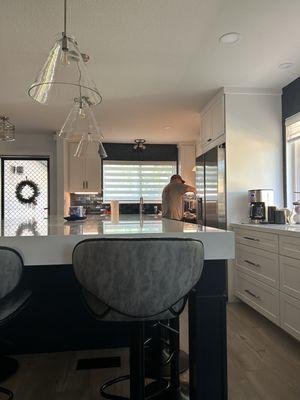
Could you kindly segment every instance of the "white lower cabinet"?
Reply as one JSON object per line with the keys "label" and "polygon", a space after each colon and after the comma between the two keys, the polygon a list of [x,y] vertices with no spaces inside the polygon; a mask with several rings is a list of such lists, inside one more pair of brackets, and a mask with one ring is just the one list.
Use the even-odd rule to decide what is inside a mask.
{"label": "white lower cabinet", "polygon": [[300,260],[284,256],[280,256],[280,288],[283,292],[300,300]]}
{"label": "white lower cabinet", "polygon": [[280,324],[279,315],[279,290],[273,288],[260,282],[246,274],[236,271],[236,295],[242,300],[251,306],[273,322],[278,325]]}
{"label": "white lower cabinet", "polygon": [[300,301],[288,295],[281,293],[280,296],[280,312],[281,320],[280,324],[282,328],[293,336],[300,341]]}
{"label": "white lower cabinet", "polygon": [[288,235],[283,231],[278,228],[278,233],[274,233],[274,227],[270,233],[267,229],[258,229],[248,228],[244,225],[236,224],[234,228],[236,235],[236,256],[235,279],[235,293],[237,297],[249,305],[300,341],[300,235]]}

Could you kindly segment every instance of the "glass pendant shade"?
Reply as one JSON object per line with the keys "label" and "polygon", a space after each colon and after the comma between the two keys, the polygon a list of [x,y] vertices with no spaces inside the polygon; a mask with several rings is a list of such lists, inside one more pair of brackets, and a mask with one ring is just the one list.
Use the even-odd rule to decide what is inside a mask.
{"label": "glass pendant shade", "polygon": [[0,141],[5,142],[14,141],[15,139],[15,126],[10,122],[8,117],[2,116],[0,116]]}
{"label": "glass pendant shade", "polygon": [[79,89],[81,90],[81,96],[87,98],[90,105],[94,105],[98,104],[102,101],[102,97],[97,89],[95,84],[88,75],[85,62],[89,58],[80,52],[78,45],[75,39],[69,35],[65,36],[63,34],[54,44],[44,65],[36,79],[30,87],[28,91],[29,96],[36,101],[42,104],[61,104],[69,101],[73,102],[78,95]]}
{"label": "glass pendant shade", "polygon": [[101,141],[102,137],[97,134],[87,133],[85,134],[84,134],[79,142],[74,154],[74,157],[81,158],[96,158],[100,156],[100,158],[106,158],[107,156],[106,152],[103,145]]}
{"label": "glass pendant shade", "polygon": [[88,133],[94,134],[99,136],[103,138],[101,131],[98,125],[93,111],[85,96],[81,98],[74,98],[74,104],[65,121],[61,129],[58,133],[58,135],[66,139],[79,139],[84,135]]}

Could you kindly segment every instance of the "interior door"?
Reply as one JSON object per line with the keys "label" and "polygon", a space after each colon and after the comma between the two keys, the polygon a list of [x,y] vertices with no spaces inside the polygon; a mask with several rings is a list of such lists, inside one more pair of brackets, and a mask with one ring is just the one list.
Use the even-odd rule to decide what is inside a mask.
{"label": "interior door", "polygon": [[13,220],[29,219],[40,220],[47,218],[49,211],[49,158],[37,158],[5,157],[1,159],[1,210],[2,218]]}

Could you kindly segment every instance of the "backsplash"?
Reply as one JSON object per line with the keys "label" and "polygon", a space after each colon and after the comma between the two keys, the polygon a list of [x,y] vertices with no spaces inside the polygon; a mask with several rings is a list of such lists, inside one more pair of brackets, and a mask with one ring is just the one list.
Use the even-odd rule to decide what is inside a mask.
{"label": "backsplash", "polygon": [[[102,203],[102,198],[101,194],[79,194],[71,193],[70,198],[70,206],[83,206],[88,214],[98,213],[109,212],[110,210],[110,203]],[[128,203],[126,204],[119,204],[120,214],[139,214],[139,204]],[[154,203],[156,204],[144,204],[144,213],[149,214],[153,214],[161,210],[161,204]]]}

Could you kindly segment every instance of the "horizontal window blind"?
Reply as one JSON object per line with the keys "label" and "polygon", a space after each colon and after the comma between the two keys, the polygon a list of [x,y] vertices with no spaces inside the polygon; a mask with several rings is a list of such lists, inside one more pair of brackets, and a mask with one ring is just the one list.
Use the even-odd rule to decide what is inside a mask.
{"label": "horizontal window blind", "polygon": [[286,127],[287,139],[288,142],[292,142],[300,139],[300,113],[298,113],[293,116],[286,119],[285,123]]}
{"label": "horizontal window blind", "polygon": [[135,162],[129,161],[103,161],[103,196],[104,202],[115,200],[125,203],[128,202],[139,202],[142,196],[145,202],[160,202],[163,188],[168,184],[171,176],[176,173],[176,162],[151,162],[139,161]]}

